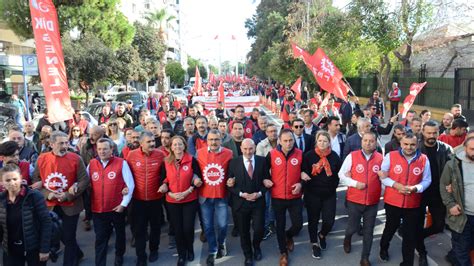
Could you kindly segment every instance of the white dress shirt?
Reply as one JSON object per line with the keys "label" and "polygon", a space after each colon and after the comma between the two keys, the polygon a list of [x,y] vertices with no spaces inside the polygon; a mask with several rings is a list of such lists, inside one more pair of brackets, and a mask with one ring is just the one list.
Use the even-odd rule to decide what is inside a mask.
{"label": "white dress shirt", "polygon": [[[347,186],[350,187],[356,187],[358,181],[346,176],[345,173],[350,172],[351,172],[352,166],[352,154],[349,154],[345,159],[338,174],[338,175],[341,180],[342,184]],[[366,160],[369,160],[372,154],[366,154],[362,149],[362,152]]]}

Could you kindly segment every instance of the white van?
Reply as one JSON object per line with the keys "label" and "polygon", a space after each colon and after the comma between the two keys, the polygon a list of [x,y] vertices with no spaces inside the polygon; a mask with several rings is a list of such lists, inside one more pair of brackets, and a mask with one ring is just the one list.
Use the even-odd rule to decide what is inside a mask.
{"label": "white van", "polygon": [[[189,86],[193,87],[195,83],[196,80],[195,77],[191,77],[189,80]],[[200,78],[200,81],[202,85],[202,78]]]}

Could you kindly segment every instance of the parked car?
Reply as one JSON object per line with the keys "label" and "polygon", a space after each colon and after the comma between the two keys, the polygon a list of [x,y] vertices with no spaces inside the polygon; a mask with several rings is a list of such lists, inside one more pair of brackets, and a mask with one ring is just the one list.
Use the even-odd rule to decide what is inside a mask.
{"label": "parked car", "polygon": [[135,91],[131,92],[121,92],[117,94],[114,100],[114,101],[121,102],[127,102],[127,100],[132,100],[133,102],[133,108],[138,111],[144,106],[148,97],[148,95],[143,91]]}
{"label": "parked car", "polygon": [[[84,110],[86,112],[87,112],[94,117],[94,119],[98,120],[99,116],[102,111],[103,107],[105,106],[106,102],[96,102],[98,103],[93,103],[88,105]],[[112,102],[111,103],[111,110],[114,111],[118,102],[114,101]]]}
{"label": "parked car", "polygon": [[82,117],[86,119],[91,125],[96,126],[98,125],[98,123],[97,119],[94,118],[93,115],[86,111],[81,111],[80,113]]}
{"label": "parked car", "polygon": [[104,97],[106,101],[112,99],[114,99],[119,92],[123,92],[125,91],[125,87],[124,86],[120,86],[114,85],[116,86],[113,86],[109,89],[107,91],[104,95]]}
{"label": "parked car", "polygon": [[16,125],[15,118],[16,112],[16,108],[13,106],[9,104],[2,103],[1,105],[0,103],[0,140],[2,140],[9,135],[8,134],[9,129]]}
{"label": "parked car", "polygon": [[180,89],[171,89],[170,92],[170,94],[172,94],[174,98],[180,100],[178,101],[183,101],[183,99],[186,103],[187,106],[188,104],[187,94],[188,95],[185,91],[186,90]]}

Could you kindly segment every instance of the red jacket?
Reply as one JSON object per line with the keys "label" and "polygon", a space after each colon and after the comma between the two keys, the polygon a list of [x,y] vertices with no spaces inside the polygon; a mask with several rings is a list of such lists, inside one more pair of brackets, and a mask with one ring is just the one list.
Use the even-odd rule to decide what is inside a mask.
{"label": "red jacket", "polygon": [[460,145],[462,145],[466,137],[466,133],[460,136],[454,136],[450,134],[442,133],[437,139],[449,145],[454,148]]}
{"label": "red jacket", "polygon": [[123,198],[122,191],[126,186],[125,182],[122,175],[123,159],[118,157],[112,157],[104,168],[99,159],[91,159],[89,166],[89,174],[91,178],[91,186],[92,190],[91,197],[91,206],[92,212],[97,213],[112,212],[115,207],[121,204]]}
{"label": "red jacket", "polygon": [[157,149],[155,149],[148,155],[144,154],[141,148],[139,148],[129,152],[127,159],[126,159],[129,165],[134,178],[135,186],[133,197],[135,199],[145,201],[157,200],[163,197],[163,193],[158,193],[158,190],[161,185],[161,168],[165,157],[163,153]]}
{"label": "red jacket", "polygon": [[[399,150],[390,152],[390,164],[389,177],[396,182],[406,185],[411,186],[419,184],[422,181],[423,173],[427,159],[426,155],[420,153],[416,155],[416,158],[409,164]],[[394,188],[390,187],[386,187],[384,197],[385,203],[401,208],[418,208],[420,205],[422,194],[420,193],[414,193],[407,195],[401,194]]]}
{"label": "red jacket", "polygon": [[[65,192],[77,181],[77,170],[82,158],[78,155],[72,152],[69,152],[65,155],[61,157],[54,155],[51,151],[40,155],[37,161],[37,165],[44,188],[50,191]],[[59,202],[55,199],[51,200],[46,200],[47,206],[73,206],[74,202],[67,201]]]}
{"label": "red jacket", "polygon": [[196,157],[202,172],[203,184],[200,188],[199,193],[201,197],[208,198],[226,198],[226,183],[228,176],[228,168],[229,164],[233,157],[232,151],[226,148],[221,147],[221,151],[216,153],[212,152],[209,152],[207,147],[197,150]]}
{"label": "red jacket", "polygon": [[280,145],[270,151],[271,167],[271,179],[274,185],[271,189],[272,198],[283,199],[285,200],[301,198],[302,197],[302,193],[295,195],[292,192],[292,186],[295,184],[300,182],[301,174],[301,167],[302,163],[303,153],[299,148],[295,148],[288,154],[287,158],[282,151]]}
{"label": "red jacket", "polygon": [[[164,183],[168,183],[169,191],[174,193],[186,191],[191,186],[193,177],[193,171],[192,164],[193,158],[189,153],[185,153],[178,167],[174,162],[165,162],[166,176]],[[167,194],[166,195],[166,201],[170,203],[184,203],[192,201],[198,199],[198,195],[197,188],[184,199],[180,201],[176,201]]]}
{"label": "red jacket", "polygon": [[381,182],[378,175],[378,171],[380,170],[383,159],[383,155],[375,151],[371,156],[369,160],[367,161],[365,156],[361,150],[351,152],[352,161],[352,165],[351,169],[352,177],[355,181],[361,182],[366,184],[366,187],[363,191],[353,187],[348,187],[346,195],[346,199],[351,202],[366,205],[371,205],[378,204],[381,194]]}

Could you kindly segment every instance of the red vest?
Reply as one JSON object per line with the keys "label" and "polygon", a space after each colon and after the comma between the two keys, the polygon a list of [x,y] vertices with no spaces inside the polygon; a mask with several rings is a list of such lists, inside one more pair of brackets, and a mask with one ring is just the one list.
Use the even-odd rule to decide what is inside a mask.
{"label": "red vest", "polygon": [[399,92],[399,88],[397,87],[395,88],[394,88],[391,94],[392,96],[390,97],[390,101],[392,101],[397,102],[401,100],[402,99],[398,96],[397,96]]}
{"label": "red vest", "polygon": [[122,150],[122,158],[126,159],[127,158],[130,151],[131,151],[129,147],[127,146],[125,146]]}
{"label": "red vest", "polygon": [[164,146],[160,146],[159,148],[158,146],[158,150],[162,151],[164,153],[165,157],[169,155],[170,153]]}
{"label": "red vest", "polygon": [[91,159],[89,166],[89,173],[91,180],[91,186],[92,190],[91,197],[91,204],[92,212],[97,213],[112,212],[114,208],[120,204],[123,198],[122,191],[126,186],[125,182],[122,175],[122,169],[124,160],[122,158],[112,157],[104,168],[99,159]]}
{"label": "red vest", "polygon": [[[255,131],[255,124],[249,119],[245,119],[245,122],[243,126],[244,128],[244,138],[252,138],[253,134]],[[232,126],[234,121],[231,121],[229,124],[229,134],[230,134],[232,130]]]}
{"label": "red vest", "polygon": [[272,198],[282,199],[286,200],[300,198],[302,197],[302,193],[295,195],[292,193],[292,189],[291,187],[295,184],[300,182],[301,174],[301,169],[303,153],[300,149],[294,148],[291,154],[286,158],[283,152],[275,148],[270,151],[271,165],[271,179],[274,185],[271,189]]}
{"label": "red vest", "polygon": [[[411,186],[419,184],[421,181],[423,176],[423,172],[427,159],[426,155],[421,154],[409,164],[399,150],[390,152],[390,164],[389,177],[396,182],[406,185]],[[415,208],[419,207],[422,195],[421,193],[414,193],[407,195],[401,194],[394,188],[390,187],[386,187],[384,197],[385,203],[401,208]]]}
{"label": "red vest", "polygon": [[[166,174],[165,182],[168,183],[169,191],[174,193],[186,191],[191,186],[193,177],[192,161],[192,157],[189,153],[185,153],[178,167],[176,166],[175,162],[170,162],[172,163],[165,162]],[[192,201],[197,199],[198,195],[197,189],[196,189],[184,199],[180,201],[176,201],[167,194],[166,195],[166,201],[170,203],[184,203]]]}
{"label": "red vest", "polygon": [[371,205],[378,204],[381,194],[381,182],[378,175],[383,159],[383,155],[375,151],[371,156],[369,160],[367,161],[365,156],[361,150],[351,152],[352,161],[352,165],[351,169],[352,177],[350,177],[356,181],[361,182],[366,184],[366,187],[363,191],[353,187],[348,187],[346,198],[348,201],[364,205]]}
{"label": "red vest", "polygon": [[226,183],[228,176],[228,168],[229,164],[233,157],[232,151],[226,148],[221,147],[221,151],[217,153],[209,152],[207,147],[197,150],[196,157],[202,172],[203,184],[200,188],[199,193],[201,197],[208,198],[225,198],[226,194]]}
{"label": "red vest", "polygon": [[[70,187],[77,181],[77,169],[82,159],[77,154],[70,152],[61,157],[54,155],[51,151],[40,155],[37,161],[37,165],[44,188],[50,191],[67,192]],[[73,202],[65,201],[67,202],[59,202],[55,199],[51,200],[46,200],[47,206],[73,206]]]}
{"label": "red vest", "polygon": [[202,148],[206,148],[208,147],[207,145],[207,141],[206,139],[202,139],[198,137],[196,137],[195,140],[195,148],[196,152],[197,150]]}
{"label": "red vest", "polygon": [[160,111],[157,115],[160,123],[162,124],[167,120],[167,116],[165,112],[164,111]]}
{"label": "red vest", "polygon": [[31,185],[30,172],[30,163],[25,161],[20,161],[18,165],[18,168],[19,166],[22,177],[23,183],[26,185]]}
{"label": "red vest", "polygon": [[134,177],[135,186],[133,196],[134,199],[145,201],[157,200],[163,197],[163,193],[158,193],[158,190],[161,185],[160,178],[161,178],[160,174],[165,155],[157,149],[155,149],[148,155],[142,152],[142,148],[138,148],[129,152],[127,159],[129,166]]}

